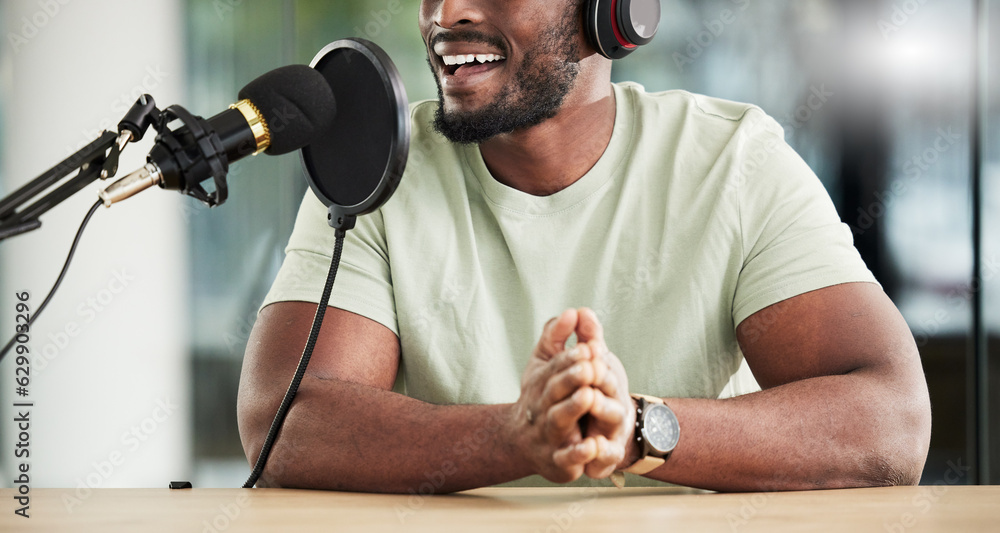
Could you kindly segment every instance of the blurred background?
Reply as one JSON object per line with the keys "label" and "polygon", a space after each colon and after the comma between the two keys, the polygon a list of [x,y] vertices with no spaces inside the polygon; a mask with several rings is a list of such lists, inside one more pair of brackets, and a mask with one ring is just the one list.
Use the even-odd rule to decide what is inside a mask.
{"label": "blurred background", "polygon": [[[664,20],[655,42],[615,65],[614,79],[638,81],[651,91],[679,89],[757,104],[785,126],[786,137],[825,183],[864,258],[908,322],[919,345],[933,403],[934,433],[923,484],[1000,482],[1000,143],[1000,0],[663,0]],[[66,487],[68,497],[83,501],[95,487],[164,487],[169,480],[190,479],[198,487],[237,487],[248,473],[236,427],[235,402],[242,357],[256,311],[277,270],[306,184],[296,156],[262,157],[231,169],[229,203],[213,211],[175,193],[151,191],[95,215],[63,287],[33,330],[31,461],[34,487]],[[206,118],[225,108],[247,81],[280,65],[309,62],[326,43],[348,36],[366,37],[386,49],[402,73],[411,102],[437,96],[416,26],[417,0],[143,0],[2,0],[0,14],[0,197],[9,193],[115,125],[138,95],[152,93],[161,108],[177,103]],[[94,185],[44,216],[41,230],[0,243],[0,341],[13,334],[13,293],[28,290],[37,307],[55,279],[80,221],[97,196]],[[0,486],[11,486],[13,429],[13,358],[7,358],[0,373]],[[119,175],[142,166],[152,135],[124,156]]]}

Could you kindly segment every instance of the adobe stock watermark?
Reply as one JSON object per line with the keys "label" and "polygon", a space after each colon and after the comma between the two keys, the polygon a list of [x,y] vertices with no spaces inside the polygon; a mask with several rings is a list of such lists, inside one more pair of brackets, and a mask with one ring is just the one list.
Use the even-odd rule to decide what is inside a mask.
{"label": "adobe stock watermark", "polygon": [[110,115],[99,122],[95,129],[81,129],[81,138],[75,146],[66,146],[66,152],[72,154],[99,138],[103,131],[118,131],[118,124],[139,97],[145,94],[151,94],[171,75],[159,65],[146,65],[142,79],[128,90],[123,92],[110,103]]}
{"label": "adobe stock watermark", "polygon": [[103,460],[91,462],[93,469],[83,477],[77,479],[77,486],[73,492],[63,493],[61,499],[68,513],[73,514],[76,508],[82,505],[91,497],[93,490],[99,488],[113,476],[115,472],[127,463],[130,455],[134,455],[142,446],[170,417],[176,413],[179,407],[168,398],[156,400],[150,414],[123,431],[120,437],[121,447],[109,452]]}
{"label": "adobe stock watermark", "polygon": [[865,208],[859,207],[856,226],[850,226],[853,233],[857,235],[863,234],[875,225],[876,221],[883,217],[899,198],[908,192],[911,185],[921,180],[926,172],[936,165],[942,156],[951,150],[963,137],[953,131],[950,126],[945,129],[940,127],[937,131],[938,137],[924,150],[918,155],[913,157],[904,164],[902,170],[905,177],[894,180],[890,186],[882,191],[873,193],[876,199]]}
{"label": "adobe stock watermark", "polygon": [[[726,519],[732,532],[736,533],[744,526],[748,524],[762,512],[774,498],[775,491],[757,493],[752,495],[739,497],[740,506],[737,512],[726,512]],[[803,467],[797,463],[791,471],[777,473],[772,481],[772,485],[779,488],[788,485],[793,479],[801,479]]]}
{"label": "adobe stock watermark", "polygon": [[76,307],[76,319],[67,321],[64,326],[54,332],[49,332],[46,337],[47,341],[40,349],[36,349],[32,357],[32,369],[38,376],[69,347],[73,340],[82,334],[106,310],[112,306],[113,302],[138,279],[126,269],[114,269],[104,287],[82,300]]}
{"label": "adobe stock watermark", "polygon": [[922,487],[923,490],[912,498],[911,505],[916,508],[916,512],[902,512],[896,521],[887,521],[883,523],[884,530],[889,533],[902,533],[917,525],[921,516],[927,514],[940,500],[948,491],[949,487],[957,484],[963,480],[971,469],[969,465],[963,465],[960,458],[956,463],[950,460],[946,463],[949,467],[942,477],[931,485]]}
{"label": "adobe stock watermark", "polygon": [[244,4],[244,0],[213,0],[212,5],[217,17],[220,21],[224,21],[236,10],[234,9]]}
{"label": "adobe stock watermark", "polygon": [[[457,302],[464,301],[468,294],[472,293],[472,287],[464,286],[456,277],[447,276],[447,280],[441,288],[441,293],[436,299],[432,299],[422,308],[416,314],[412,322],[413,328],[419,331],[426,331],[432,329],[435,324],[454,312]],[[425,335],[419,337],[428,344],[431,339]]]}
{"label": "adobe stock watermark", "polygon": [[[98,122],[98,126],[93,129],[84,128],[80,130],[81,134],[75,145],[72,141],[64,147],[67,159],[86,146],[94,142],[106,131],[118,132],[118,124],[134,103],[142,94],[151,93],[170,75],[160,66],[147,65],[141,81],[112,101],[110,105],[112,115],[106,116]],[[66,175],[78,172],[77,168],[69,164],[68,160],[63,160],[53,170]]]}
{"label": "adobe stock watermark", "polygon": [[571,530],[576,523],[585,515],[587,508],[593,505],[600,498],[600,490],[593,480],[589,486],[583,488],[584,495],[581,499],[574,501],[567,505],[564,511],[551,513],[549,524],[543,529],[535,528],[535,533],[563,533]]}
{"label": "adobe stock watermark", "polygon": [[670,251],[662,252],[658,249],[651,249],[643,255],[636,258],[636,262],[625,266],[625,262],[619,262],[614,271],[612,291],[612,296],[606,300],[606,305],[593,310],[602,323],[608,321],[620,312],[625,310],[652,304],[656,293],[652,290],[665,274],[670,262]]}
{"label": "adobe stock watermark", "polygon": [[726,514],[726,519],[732,532],[737,533],[744,526],[750,523],[771,501],[775,497],[775,492],[765,492],[740,497],[740,506],[738,512],[730,512]]}
{"label": "adobe stock watermark", "polygon": [[438,493],[449,478],[459,472],[461,468],[473,458],[475,453],[496,437],[504,422],[498,413],[492,413],[490,420],[490,424],[481,428],[471,435],[455,443],[452,450],[458,460],[444,460],[438,469],[431,472],[424,472],[424,479],[417,487],[408,489],[409,496],[406,501],[406,505],[398,504],[393,508],[401,525],[426,504],[426,498]]}
{"label": "adobe stock watermark", "polygon": [[809,94],[806,98],[804,103],[796,108],[791,114],[787,116],[780,123],[785,131],[787,137],[804,126],[819,112],[826,106],[830,99],[837,94],[833,91],[828,90],[825,83],[821,83],[818,87],[815,85],[810,86]]}
{"label": "adobe stock watermark", "polygon": [[[202,213],[209,211],[211,208],[199,201],[196,201],[192,198],[183,198],[181,202],[178,204],[178,208],[184,221],[189,222]],[[238,175],[240,166],[238,165],[233,165],[227,174],[227,178],[231,178]]]}
{"label": "adobe stock watermark", "polygon": [[370,17],[363,27],[357,26],[353,28],[356,36],[363,36],[372,41],[388,28],[394,18],[403,12],[403,8],[401,4],[400,0],[389,0],[383,10],[370,10]]}
{"label": "adobe stock watermark", "polygon": [[784,141],[783,137],[775,131],[769,130],[766,137],[760,142],[754,143],[754,147],[743,157],[735,171],[730,173],[732,177],[727,179],[724,187],[727,193],[744,186],[751,177],[756,176],[782,145]]}
{"label": "adobe stock watermark", "polygon": [[744,340],[747,346],[751,346],[758,342],[764,336],[766,336],[771,327],[779,321],[785,314],[789,305],[789,300],[783,300],[764,309],[748,317],[741,326],[741,331]]}
{"label": "adobe stock watermark", "polygon": [[22,17],[20,23],[19,32],[12,32],[8,33],[7,38],[9,44],[15,53],[17,53],[32,40],[39,35],[42,30],[56,17],[62,12],[62,8],[70,3],[73,0],[38,0],[36,3],[39,9],[29,16]]}
{"label": "adobe stock watermark", "polygon": [[724,188],[728,191],[744,186],[749,178],[753,177],[761,171],[775,153],[785,145],[785,139],[818,115],[836,94],[833,90],[828,90],[825,83],[810,86],[809,93],[804,102],[780,122],[782,134],[768,130],[760,142],[752,142],[753,147],[741,161],[726,183]]}
{"label": "adobe stock watermark", "polygon": [[890,40],[893,33],[897,32],[913,18],[927,2],[927,0],[905,0],[900,3],[894,4],[888,17],[879,19],[877,23],[879,30],[886,41]]}
{"label": "adobe stock watermark", "polygon": [[234,501],[228,504],[220,504],[218,513],[209,521],[204,519],[202,533],[221,533],[225,531],[241,516],[242,512],[250,504],[250,496],[246,490],[239,492]]}
{"label": "adobe stock watermark", "polygon": [[751,0],[730,0],[734,5],[735,10],[727,8],[722,10],[716,18],[702,21],[703,30],[687,39],[687,45],[682,52],[676,50],[672,55],[675,64],[682,73],[686,72],[687,67],[693,64],[704,55],[707,50],[714,45],[727,29],[737,21],[741,13],[746,11],[750,6]]}
{"label": "adobe stock watermark", "polygon": [[957,310],[967,303],[974,295],[983,289],[985,282],[989,282],[1000,273],[1000,261],[995,254],[988,258],[984,258],[981,265],[982,275],[974,278],[970,283],[961,285],[947,293],[945,306],[939,307],[931,317],[919,320],[919,330],[914,332],[914,337],[918,347],[923,347],[929,342],[930,337],[938,333],[942,327],[950,323],[953,317],[953,311]]}

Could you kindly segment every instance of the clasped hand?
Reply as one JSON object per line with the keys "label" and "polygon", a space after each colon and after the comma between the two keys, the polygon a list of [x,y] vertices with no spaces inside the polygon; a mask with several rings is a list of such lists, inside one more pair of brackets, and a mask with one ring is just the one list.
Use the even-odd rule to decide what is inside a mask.
{"label": "clasped hand", "polygon": [[[564,483],[578,479],[583,474],[596,479],[610,476],[629,452],[629,443],[633,435],[635,415],[624,368],[616,356],[608,350],[603,338],[603,329],[592,309],[569,309],[547,323],[522,377],[521,395],[513,410],[515,430],[522,451],[534,465],[534,471],[553,482]],[[574,332],[577,337],[577,345],[567,351],[565,344]]]}

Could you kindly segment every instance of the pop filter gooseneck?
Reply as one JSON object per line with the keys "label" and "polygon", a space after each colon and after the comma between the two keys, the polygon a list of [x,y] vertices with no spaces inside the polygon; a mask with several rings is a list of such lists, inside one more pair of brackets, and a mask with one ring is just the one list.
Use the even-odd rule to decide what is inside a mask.
{"label": "pop filter gooseneck", "polygon": [[357,217],[375,211],[389,199],[402,177],[408,155],[410,136],[408,101],[400,75],[390,58],[375,44],[363,39],[346,39],[333,42],[319,52],[310,65],[323,75],[332,88],[336,105],[336,117],[330,128],[302,150],[302,161],[310,188],[328,208],[328,223],[336,232],[336,243],[329,272],[307,342],[295,373],[276,414],[250,476],[243,487],[252,488],[260,477],[282,424],[303,378],[317,340],[336,276],[347,231],[353,228]]}

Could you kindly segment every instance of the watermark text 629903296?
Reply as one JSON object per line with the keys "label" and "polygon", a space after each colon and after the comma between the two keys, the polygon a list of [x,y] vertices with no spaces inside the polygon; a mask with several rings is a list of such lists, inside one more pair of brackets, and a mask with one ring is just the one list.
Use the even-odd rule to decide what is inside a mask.
{"label": "watermark text 629903296", "polygon": [[15,292],[15,345],[13,349],[15,360],[14,390],[17,397],[13,404],[15,415],[13,419],[14,426],[12,434],[16,436],[13,449],[15,472],[14,484],[17,492],[14,496],[15,505],[14,514],[24,518],[30,518],[30,445],[31,411],[33,404],[28,397],[30,384],[30,349],[28,344],[31,338],[30,323],[32,310],[29,291]]}

